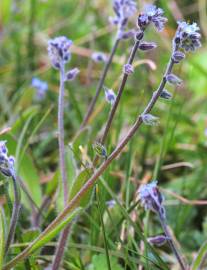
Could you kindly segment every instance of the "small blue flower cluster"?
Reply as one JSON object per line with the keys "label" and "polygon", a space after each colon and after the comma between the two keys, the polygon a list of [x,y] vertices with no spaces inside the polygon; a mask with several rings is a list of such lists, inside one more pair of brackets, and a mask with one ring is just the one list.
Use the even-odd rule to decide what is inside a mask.
{"label": "small blue flower cluster", "polygon": [[139,197],[141,201],[141,203],[146,210],[151,210],[157,214],[163,219],[165,219],[165,210],[163,205],[163,201],[164,199],[157,186],[157,182],[155,181],[152,182],[141,186],[139,190]]}
{"label": "small blue flower cluster", "polygon": [[197,25],[197,23],[195,23],[189,24],[184,21],[182,22],[178,22],[178,27],[174,41],[176,46],[183,49],[187,52],[190,51],[194,51],[198,48],[201,47],[201,43],[200,41],[201,37],[200,32],[199,34],[200,29]]}
{"label": "small blue flower cluster", "polygon": [[10,177],[11,176],[15,175],[15,169],[14,164],[15,166],[15,160],[13,156],[8,156],[8,150],[6,146],[6,141],[0,141],[0,172],[6,176]]}
{"label": "small blue flower cluster", "polygon": [[61,66],[66,63],[70,60],[71,54],[69,51],[70,46],[71,48],[72,43],[73,42],[64,36],[59,36],[61,37],[57,37],[48,41],[48,53],[53,67],[57,69],[60,69]]}
{"label": "small blue flower cluster", "polygon": [[47,89],[48,91],[48,86],[47,82],[43,81],[36,77],[35,76],[32,80],[31,85],[33,87],[36,89],[36,99],[39,101],[44,99],[46,94]]}
{"label": "small blue flower cluster", "polygon": [[161,8],[157,8],[156,6],[152,5],[146,5],[143,12],[139,15],[138,20],[138,26],[139,26],[141,30],[143,30],[151,23],[153,24],[158,31],[162,31],[164,27],[164,25],[167,21],[167,18],[163,16],[164,12]]}

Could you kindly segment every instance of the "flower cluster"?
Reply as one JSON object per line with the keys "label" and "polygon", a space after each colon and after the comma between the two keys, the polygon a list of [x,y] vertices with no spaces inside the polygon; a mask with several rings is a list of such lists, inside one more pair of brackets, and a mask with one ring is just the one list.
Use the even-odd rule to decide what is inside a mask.
{"label": "flower cluster", "polygon": [[141,13],[138,18],[138,26],[139,26],[141,30],[143,30],[151,23],[153,24],[158,31],[162,31],[164,27],[164,25],[167,21],[167,18],[163,16],[164,12],[161,8],[158,8],[154,5],[146,5],[144,9],[144,12]]}
{"label": "flower cluster", "polygon": [[14,166],[15,160],[13,156],[8,156],[8,150],[6,146],[6,141],[0,141],[0,172],[6,176],[8,176],[9,177],[14,175],[15,174],[15,170]]}
{"label": "flower cluster", "polygon": [[201,43],[200,40],[201,36],[199,32],[200,30],[200,29],[197,25],[197,23],[195,23],[189,24],[183,21],[184,22],[178,22],[178,28],[174,41],[177,47],[184,49],[186,52],[190,51],[194,51],[198,48],[201,47]]}
{"label": "flower cluster", "polygon": [[112,19],[112,23],[116,25],[118,25],[119,28],[123,30],[126,26],[129,18],[130,17],[137,11],[136,4],[134,1],[135,0],[114,0],[113,3],[113,8],[116,16],[113,18]]}
{"label": "flower cluster", "polygon": [[92,53],[91,57],[93,61],[97,63],[102,62],[106,63],[108,59],[107,58],[106,54],[105,54],[101,52],[96,52]]}
{"label": "flower cluster", "polygon": [[163,205],[163,197],[159,190],[157,186],[157,182],[155,181],[151,182],[151,183],[143,185],[139,188],[139,197],[141,201],[141,203],[146,210],[151,210],[157,214],[163,219],[165,219],[165,209]]}
{"label": "flower cluster", "polygon": [[73,42],[64,36],[59,36],[61,37],[57,37],[48,41],[48,53],[52,64],[54,68],[59,69],[60,69],[61,66],[66,63],[70,60],[71,53],[69,51],[70,46],[71,48],[72,43]]}
{"label": "flower cluster", "polygon": [[35,76],[32,80],[31,85],[33,87],[36,89],[36,99],[39,100],[43,100],[45,97],[46,91],[48,90],[48,86],[47,82],[43,81],[36,77]]}

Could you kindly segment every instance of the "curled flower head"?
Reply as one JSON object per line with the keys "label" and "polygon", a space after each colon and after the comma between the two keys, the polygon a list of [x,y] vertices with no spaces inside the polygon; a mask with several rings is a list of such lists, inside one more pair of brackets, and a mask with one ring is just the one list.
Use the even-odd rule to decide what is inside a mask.
{"label": "curled flower head", "polygon": [[143,185],[139,188],[139,197],[141,201],[142,206],[146,209],[144,210],[151,210],[159,215],[164,219],[165,219],[165,210],[163,204],[163,197],[159,190],[157,186],[157,181],[156,181],[151,182],[151,183]]}
{"label": "curled flower head", "polygon": [[201,43],[200,40],[201,36],[199,32],[200,30],[200,29],[196,23],[189,24],[184,21],[182,22],[178,22],[178,28],[175,37],[174,41],[176,45],[177,46],[183,49],[187,52],[190,51],[194,51],[198,48],[201,47]]}
{"label": "curled flower head", "polygon": [[116,16],[113,18],[112,19],[112,23],[116,25],[118,25],[119,28],[123,30],[126,26],[129,18],[130,17],[137,11],[136,2],[135,4],[134,0],[113,0],[113,8]]}
{"label": "curled flower head", "polygon": [[41,100],[44,99],[47,89],[48,91],[48,86],[47,82],[43,81],[36,77],[35,76],[32,80],[31,85],[33,87],[36,89],[36,98],[37,100]]}
{"label": "curled flower head", "polygon": [[59,36],[61,37],[57,37],[48,41],[48,54],[49,56],[53,67],[57,69],[60,69],[61,65],[67,63],[70,59],[71,53],[70,55],[69,48],[71,47],[72,43],[73,42],[64,36]]}
{"label": "curled flower head", "polygon": [[167,18],[163,16],[164,12],[161,8],[158,8],[154,5],[146,5],[143,12],[139,15],[138,20],[138,26],[143,30],[151,23],[153,24],[158,31],[162,31],[164,27],[164,25],[167,21]]}
{"label": "curled flower head", "polygon": [[0,172],[6,176],[10,176],[9,177],[15,174],[15,170],[14,165],[15,165],[15,161],[14,157],[10,156],[8,156],[8,150],[6,146],[6,141],[0,141]]}

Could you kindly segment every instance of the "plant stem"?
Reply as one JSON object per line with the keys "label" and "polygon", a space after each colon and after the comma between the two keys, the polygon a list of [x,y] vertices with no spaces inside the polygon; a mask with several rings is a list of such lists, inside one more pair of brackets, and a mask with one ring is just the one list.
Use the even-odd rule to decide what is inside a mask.
{"label": "plant stem", "polygon": [[167,226],[166,223],[166,222],[161,216],[160,214],[159,216],[160,222],[165,234],[167,238],[167,241],[170,247],[178,261],[182,270],[187,270],[187,267],[185,267],[185,264],[174,243]]}
{"label": "plant stem", "polygon": [[[129,75],[125,73],[124,73],[121,84],[120,85],[117,96],[109,115],[103,135],[100,142],[102,144],[104,144],[110,129],[112,122],[118,106],[125,86]],[[130,54],[127,64],[132,64],[134,60],[136,53],[139,47],[140,41],[140,40],[135,41],[135,42]],[[93,163],[94,165],[95,166],[98,160],[98,156],[96,156]]]}
{"label": "plant stem", "polygon": [[[64,205],[68,204],[67,203],[68,197],[68,188],[66,175],[65,164],[65,155],[64,134],[64,89],[65,83],[64,85],[65,75],[65,68],[64,64],[62,64],[60,70],[60,87],[59,92],[58,113],[58,132],[59,148],[59,152],[60,168],[62,180],[62,185],[64,196]],[[59,267],[62,261],[64,255],[64,251],[68,236],[70,227],[69,224],[63,231],[60,236],[52,265],[52,270],[56,270],[60,268]]]}
{"label": "plant stem", "polygon": [[99,187],[97,183],[96,188],[97,204],[99,212],[100,219],[102,228],[104,241],[106,256],[108,270],[112,270],[110,261],[110,257],[108,247],[107,239],[106,234],[105,227],[102,215],[101,207],[100,202],[99,191]]}
{"label": "plant stem", "polygon": [[[112,123],[114,116],[116,111],[122,94],[127,81],[129,75],[125,73],[124,73],[121,84],[119,88],[117,96],[115,102],[109,115],[108,119],[104,132],[103,136],[101,140],[101,142],[103,145],[105,141]],[[139,47],[139,45],[140,41],[135,41],[133,48],[132,48],[130,56],[127,63],[131,65],[133,63],[137,50]]]}
{"label": "plant stem", "polygon": [[120,41],[120,39],[118,38],[116,38],[114,44],[110,53],[110,55],[107,62],[106,63],[102,74],[97,87],[96,90],[95,96],[93,98],[90,104],[87,112],[81,125],[80,129],[82,129],[88,122],[91,115],[92,114],[96,103],[101,91],[107,74],[110,66],[112,62],[114,55],[117,49],[118,45]]}
{"label": "plant stem", "polygon": [[64,94],[65,82],[64,84],[65,76],[65,68],[63,63],[60,68],[60,87],[59,91],[58,110],[58,133],[59,151],[59,155],[60,169],[62,181],[62,185],[64,196],[64,201],[65,205],[67,203],[68,193],[67,181],[66,177],[65,162],[65,154],[64,135]]}
{"label": "plant stem", "polygon": [[12,179],[14,191],[14,201],[12,213],[10,224],[9,232],[8,235],[5,248],[5,253],[6,255],[8,251],[11,243],[12,243],[15,233],[15,231],[19,215],[20,207],[20,193],[18,189],[16,176],[12,175]]}
{"label": "plant stem", "polygon": [[[20,261],[29,256],[33,245],[37,242],[57,225],[76,207],[81,199],[86,193],[90,189],[94,186],[94,184],[97,180],[103,173],[115,158],[119,155],[130,140],[135,134],[143,122],[142,117],[138,116],[134,124],[130,129],[127,134],[117,146],[115,149],[108,157],[100,166],[89,179],[82,187],[79,191],[73,198],[66,206],[63,210],[50,224],[25,250],[4,266],[3,270],[8,270],[16,265]],[[152,109],[159,97],[164,88],[167,81],[165,76],[170,73],[173,66],[174,62],[171,57],[168,64],[164,75],[157,90],[153,94],[143,113],[149,113]]]}

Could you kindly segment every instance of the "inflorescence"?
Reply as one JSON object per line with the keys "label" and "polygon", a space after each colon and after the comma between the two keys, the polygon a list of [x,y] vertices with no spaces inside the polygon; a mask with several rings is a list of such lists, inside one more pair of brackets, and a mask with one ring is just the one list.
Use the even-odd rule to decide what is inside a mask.
{"label": "inflorescence", "polygon": [[68,39],[68,38],[64,36],[59,36],[61,37],[57,37],[48,41],[48,53],[53,67],[57,69],[60,69],[62,65],[67,63],[70,60],[71,54],[69,50],[72,44],[72,41]]}
{"label": "inflorescence", "polygon": [[8,156],[8,150],[6,146],[6,141],[0,141],[0,172],[6,176],[10,177],[15,175],[15,160],[13,156]]}

